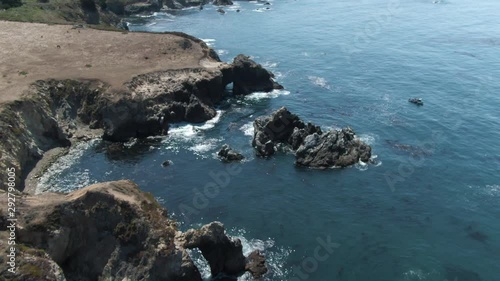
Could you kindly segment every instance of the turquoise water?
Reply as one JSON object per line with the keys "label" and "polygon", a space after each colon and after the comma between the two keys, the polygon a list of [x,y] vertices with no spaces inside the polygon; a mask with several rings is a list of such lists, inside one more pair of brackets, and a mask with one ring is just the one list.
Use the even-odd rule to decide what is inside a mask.
{"label": "turquoise water", "polygon": [[[500,113],[500,80],[500,3],[496,1],[369,0],[359,1],[274,1],[268,10],[256,2],[240,2],[221,16],[208,4],[203,11],[192,9],[169,14],[160,14],[131,21],[130,30],[157,31],[182,31],[203,39],[219,52],[222,60],[229,61],[239,53],[247,54],[273,71],[287,90],[241,98],[232,98],[220,106],[218,118],[201,125],[178,124],[168,138],[129,143],[125,153],[117,155],[106,152],[106,146],[96,141],[78,147],[56,164],[42,180],[41,189],[66,190],[98,181],[131,178],[145,190],[152,192],[182,224],[183,229],[216,220],[223,221],[229,233],[243,238],[246,249],[260,248],[265,250],[271,271],[265,280],[440,280],[500,280]],[[328,128],[350,125],[360,137],[372,145],[377,164],[325,171],[294,168],[292,155],[278,155],[268,160],[256,159],[251,148],[251,122],[258,116],[269,113],[283,105],[306,120]],[[224,165],[213,155],[225,142],[249,157],[244,163],[234,166]],[[317,239],[330,240],[337,246],[324,258],[315,258],[315,249],[322,244]],[[198,194],[218,177],[222,186],[208,197]],[[411,97],[422,97],[425,105],[419,108],[406,100]],[[174,161],[172,166],[164,169],[160,164],[167,159]]]}

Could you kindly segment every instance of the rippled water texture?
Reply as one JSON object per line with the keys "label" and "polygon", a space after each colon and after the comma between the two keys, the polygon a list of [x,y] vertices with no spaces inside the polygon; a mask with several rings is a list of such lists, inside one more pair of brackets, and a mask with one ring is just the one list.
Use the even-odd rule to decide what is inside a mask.
{"label": "rippled water texture", "polygon": [[[75,148],[71,155],[51,168],[39,188],[65,191],[98,181],[130,178],[155,195],[186,228],[215,220],[223,221],[231,234],[242,237],[246,248],[265,249],[271,271],[265,280],[440,280],[498,280],[500,273],[500,123],[498,109],[500,102],[500,26],[498,1],[441,1],[425,0],[391,1],[374,0],[354,1],[311,0],[307,1],[282,1],[274,0],[269,10],[257,2],[239,2],[224,15],[217,14],[215,7],[207,5],[203,11],[194,9],[133,19],[130,25],[131,30],[160,31],[182,31],[204,39],[227,62],[240,53],[246,53],[273,71],[287,90],[270,93],[257,93],[244,98],[229,98],[220,108],[217,118],[201,125],[179,124],[174,126],[169,137],[129,143],[118,153],[97,141]],[[371,144],[379,164],[323,171],[294,168],[292,155],[280,154],[268,160],[255,158],[251,147],[252,121],[258,116],[269,113],[283,105],[306,120],[328,128],[351,126],[363,139]],[[231,167],[218,161],[214,155],[223,143],[228,143],[248,158],[241,164]],[[200,202],[200,193],[211,182],[222,186],[213,198]],[[315,258],[315,250],[329,240],[337,246],[332,251],[320,250],[325,259]],[[425,103],[421,107],[408,103],[410,97],[421,97]],[[174,164],[164,169],[161,162],[171,160]]]}

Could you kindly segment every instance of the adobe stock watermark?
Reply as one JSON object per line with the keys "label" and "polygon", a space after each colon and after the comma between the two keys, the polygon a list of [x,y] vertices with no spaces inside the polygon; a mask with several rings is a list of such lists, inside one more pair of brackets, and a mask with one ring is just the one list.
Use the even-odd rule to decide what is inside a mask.
{"label": "adobe stock watermark", "polygon": [[[401,161],[395,170],[385,171],[384,176],[387,184],[393,193],[396,189],[396,185],[404,182],[415,173],[416,168],[422,167],[429,158],[436,150],[439,145],[444,143],[449,140],[450,137],[446,135],[445,129],[441,130],[432,130],[430,139],[416,143],[424,153],[412,153],[405,161]],[[469,77],[469,79],[474,79],[473,83],[478,83],[474,90],[470,94],[470,96],[465,97],[469,108],[476,108],[478,105],[478,97],[487,83],[493,78],[489,76],[487,77]],[[457,132],[464,129],[466,121],[462,115],[458,115],[457,119],[453,121],[451,125],[446,128],[447,131]],[[463,94],[467,93],[468,87],[463,86],[467,83],[470,86],[471,80],[461,81],[460,82],[461,89],[455,91]],[[457,116],[456,114],[452,115],[449,113],[441,118],[445,121],[450,121]]]}
{"label": "adobe stock watermark", "polygon": [[299,266],[294,266],[293,271],[293,276],[289,281],[300,281],[309,279],[311,274],[317,271],[320,265],[320,263],[324,262],[334,253],[335,249],[339,248],[340,244],[331,241],[331,237],[329,235],[324,238],[320,237],[316,238],[316,242],[319,244],[313,249],[313,255],[307,257],[302,260]]}
{"label": "adobe stock watermark", "polygon": [[391,22],[394,16],[400,8],[401,4],[401,0],[390,0],[387,5],[383,13],[379,14],[375,16],[369,21],[364,25],[362,29],[354,33],[353,37],[351,39],[350,43],[340,45],[341,50],[350,58],[353,54],[361,52],[368,47],[371,42],[375,40],[381,33]]}
{"label": "adobe stock watermark", "polygon": [[[203,186],[193,189],[193,196],[190,202],[179,203],[178,210],[182,217],[185,224],[189,224],[193,216],[199,217],[202,211],[210,205],[210,201],[218,196],[224,188],[228,187],[234,177],[242,173],[243,169],[241,163],[229,163],[225,165],[225,169],[221,171],[210,171],[208,174],[211,180]],[[279,135],[286,129],[288,125],[292,123],[295,117],[290,112],[286,111],[280,117],[269,124],[264,130],[268,140],[279,138]]]}
{"label": "adobe stock watermark", "polygon": [[16,231],[17,227],[16,208],[16,182],[15,184],[16,176],[16,169],[12,167],[7,169],[7,175],[8,175],[6,184],[7,188],[7,230],[8,234],[7,243],[8,246],[7,257],[8,272],[15,274],[16,272]]}
{"label": "adobe stock watermark", "polygon": [[229,185],[231,181],[231,178],[241,173],[243,169],[240,164],[235,163],[225,165],[225,170],[215,172],[210,170],[209,174],[211,181],[206,184],[201,188],[194,188],[193,193],[192,202],[189,204],[183,203],[179,204],[178,208],[184,219],[184,223],[189,224],[191,221],[191,217],[200,215],[202,210],[208,207],[211,199],[213,199],[219,195],[222,189],[223,189]]}

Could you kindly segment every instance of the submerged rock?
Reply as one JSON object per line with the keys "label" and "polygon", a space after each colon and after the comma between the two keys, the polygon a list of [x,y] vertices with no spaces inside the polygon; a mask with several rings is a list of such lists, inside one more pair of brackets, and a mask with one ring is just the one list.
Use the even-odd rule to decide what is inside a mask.
{"label": "submerged rock", "polygon": [[170,160],[167,160],[162,163],[162,167],[167,167],[173,164],[174,163]]}
{"label": "submerged rock", "polygon": [[284,145],[289,146],[290,150],[294,152],[296,157],[296,165],[319,168],[338,167],[345,167],[357,163],[358,161],[369,162],[371,155],[371,147],[357,138],[353,130],[349,127],[341,130],[333,130],[323,133],[320,127],[310,123],[306,124],[297,116],[288,111],[284,106],[269,116],[257,118],[254,122],[254,137],[252,143],[258,156],[267,157],[273,155],[277,149],[276,148]]}
{"label": "submerged rock", "polygon": [[458,281],[481,281],[482,279],[479,274],[473,271],[467,270],[459,266],[451,265],[446,265],[445,268],[445,272],[446,280],[453,281],[457,280]]}
{"label": "submerged rock", "polygon": [[233,150],[229,145],[225,144],[224,144],[218,153],[219,158],[223,161],[226,162],[240,161],[244,159],[244,156],[241,154]]}
{"label": "submerged rock", "polygon": [[226,13],[224,9],[220,8],[216,10],[218,11],[217,12],[221,14],[225,14]]}
{"label": "submerged rock", "polygon": [[410,98],[409,101],[411,103],[413,103],[419,106],[422,106],[423,104],[423,100],[420,98]]}

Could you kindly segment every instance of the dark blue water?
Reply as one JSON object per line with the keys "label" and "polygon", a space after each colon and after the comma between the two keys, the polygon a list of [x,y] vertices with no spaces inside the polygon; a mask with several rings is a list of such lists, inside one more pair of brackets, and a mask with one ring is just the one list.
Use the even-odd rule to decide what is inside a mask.
{"label": "dark blue water", "polygon": [[[450,280],[500,280],[500,95],[500,19],[500,2],[491,0],[475,1],[390,0],[338,1],[329,0],[289,1],[275,0],[268,11],[256,2],[240,2],[221,16],[209,5],[202,11],[195,9],[132,20],[131,30],[160,31],[182,31],[204,39],[228,62],[239,53],[248,54],[274,72],[287,91],[255,95],[242,99],[231,98],[221,106],[218,118],[200,126],[181,124],[173,129],[169,137],[128,144],[125,154],[106,153],[106,146],[97,141],[83,145],[57,163],[42,180],[39,190],[70,190],[93,182],[126,178],[134,180],[145,190],[153,193],[182,224],[183,229],[216,220],[223,221],[231,234],[243,237],[246,248],[264,248],[272,271],[265,280]],[[269,160],[256,159],[251,148],[251,122],[258,116],[269,113],[282,105],[304,118],[330,129],[350,125],[360,137],[371,144],[378,164],[337,170],[321,171],[294,168],[292,155],[278,155]],[[234,166],[224,165],[213,155],[225,142],[248,156],[247,162]],[[315,249],[322,245],[319,239],[330,240],[337,245],[325,258],[315,255]],[[409,97],[422,97],[425,105],[421,108],[407,102]],[[172,166],[164,169],[160,164],[167,159],[174,161]],[[209,197],[201,195],[207,187]]]}

